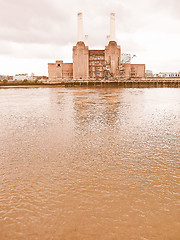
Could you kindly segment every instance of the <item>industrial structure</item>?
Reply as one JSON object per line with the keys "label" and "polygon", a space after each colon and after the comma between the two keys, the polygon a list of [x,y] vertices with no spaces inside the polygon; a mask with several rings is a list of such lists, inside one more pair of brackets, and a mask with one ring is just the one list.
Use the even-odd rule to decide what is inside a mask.
{"label": "industrial structure", "polygon": [[83,34],[83,18],[82,13],[78,13],[78,40],[76,46],[73,46],[73,63],[63,63],[63,61],[56,61],[56,63],[48,63],[48,77],[50,82],[62,82],[70,80],[84,80],[88,81],[93,80],[93,81],[106,80],[110,80],[117,81],[121,79],[127,80],[128,79],[136,78],[140,79],[145,78],[145,64],[131,64],[130,60],[124,61],[121,57],[121,49],[119,45],[117,45],[115,33],[115,13],[110,13],[110,35],[107,36],[107,45],[104,50],[89,50],[88,43],[88,36]]}

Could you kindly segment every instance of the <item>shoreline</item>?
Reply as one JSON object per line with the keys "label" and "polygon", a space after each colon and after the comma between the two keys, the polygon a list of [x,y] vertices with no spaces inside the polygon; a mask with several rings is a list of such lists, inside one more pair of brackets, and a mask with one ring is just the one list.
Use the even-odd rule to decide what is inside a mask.
{"label": "shoreline", "polygon": [[108,87],[129,88],[180,88],[180,80],[179,78],[177,79],[154,79],[134,80],[125,80],[127,81],[122,80],[118,81],[85,81],[87,80],[79,81],[70,81],[66,82],[42,83],[2,83],[0,84],[0,88],[30,88],[51,87],[99,87]]}

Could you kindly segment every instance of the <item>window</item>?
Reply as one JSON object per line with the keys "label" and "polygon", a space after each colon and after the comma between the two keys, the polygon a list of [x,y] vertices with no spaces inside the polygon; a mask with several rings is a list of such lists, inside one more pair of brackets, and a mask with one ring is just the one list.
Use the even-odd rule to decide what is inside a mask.
{"label": "window", "polygon": [[61,64],[57,64],[57,67],[61,67]]}

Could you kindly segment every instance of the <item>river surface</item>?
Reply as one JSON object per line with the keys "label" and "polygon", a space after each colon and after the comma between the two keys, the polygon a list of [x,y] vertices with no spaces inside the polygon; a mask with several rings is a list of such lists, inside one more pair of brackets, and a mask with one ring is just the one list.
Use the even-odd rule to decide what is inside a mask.
{"label": "river surface", "polygon": [[0,90],[0,240],[153,240],[180,240],[180,216],[178,211],[179,187],[180,137],[180,89],[137,89],[103,88],[9,88]]}

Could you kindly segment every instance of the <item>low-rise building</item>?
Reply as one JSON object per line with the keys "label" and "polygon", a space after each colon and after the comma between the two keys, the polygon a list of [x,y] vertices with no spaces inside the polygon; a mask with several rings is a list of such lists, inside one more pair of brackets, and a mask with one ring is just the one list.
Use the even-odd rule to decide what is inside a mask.
{"label": "low-rise building", "polygon": [[0,75],[0,81],[4,80],[4,79],[8,80],[8,75]]}
{"label": "low-rise building", "polygon": [[180,77],[180,72],[159,72],[158,77]]}
{"label": "low-rise building", "polygon": [[152,70],[146,70],[145,75],[146,73],[146,77],[153,77],[153,73]]}
{"label": "low-rise building", "polygon": [[13,77],[13,81],[24,81],[22,80],[34,81],[34,74],[33,74],[30,76],[29,77],[27,73],[23,74],[17,74],[14,76]]}

